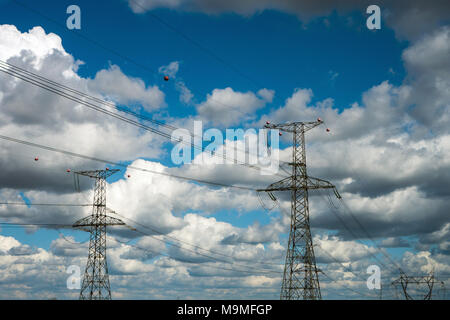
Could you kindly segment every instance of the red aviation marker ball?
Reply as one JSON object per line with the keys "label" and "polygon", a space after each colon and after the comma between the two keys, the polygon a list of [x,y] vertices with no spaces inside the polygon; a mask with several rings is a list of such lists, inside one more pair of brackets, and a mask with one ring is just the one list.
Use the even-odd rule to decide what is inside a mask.
{"label": "red aviation marker ball", "polygon": [[326,132],[330,132],[330,129],[328,128],[327,127]]}
{"label": "red aviation marker ball", "polygon": [[35,157],[34,160],[37,161],[40,159],[37,157]]}
{"label": "red aviation marker ball", "polygon": [[320,117],[318,118],[317,119],[318,122],[322,122],[322,120]]}
{"label": "red aviation marker ball", "polygon": [[164,76],[164,80],[167,81],[169,80],[169,77],[168,76]]}
{"label": "red aviation marker ball", "polygon": [[69,169],[67,169],[66,172],[69,173],[72,171]]}

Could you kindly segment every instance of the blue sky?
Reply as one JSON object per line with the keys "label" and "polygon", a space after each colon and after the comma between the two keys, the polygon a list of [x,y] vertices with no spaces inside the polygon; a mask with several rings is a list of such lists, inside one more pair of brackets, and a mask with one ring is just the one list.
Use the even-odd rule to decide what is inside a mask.
{"label": "blue sky", "polygon": [[[345,108],[355,101],[360,101],[361,92],[388,78],[394,84],[400,84],[404,75],[401,54],[407,42],[397,40],[393,30],[386,28],[373,32],[364,27],[367,15],[360,12],[354,12],[344,17],[334,13],[329,17],[315,20],[306,25],[293,16],[277,12],[269,11],[250,17],[242,17],[231,14],[217,15],[191,14],[161,9],[151,12],[165,21],[177,31],[172,30],[162,24],[150,14],[137,15],[129,10],[126,2],[119,1],[106,4],[102,1],[82,3],[82,29],[76,32],[150,69],[144,70],[80,37],[63,27],[68,16],[65,11],[70,1],[51,2],[43,1],[37,6],[30,3],[26,5],[43,14],[28,11],[12,2],[0,14],[3,22],[16,25],[23,32],[36,25],[42,25],[46,31],[62,35],[64,48],[86,64],[80,67],[80,75],[93,77],[99,69],[108,67],[109,63],[118,64],[126,74],[141,78],[150,83],[164,84],[170,109],[170,114],[174,116],[189,114],[176,98],[171,99],[171,83],[165,84],[157,73],[158,67],[173,61],[181,61],[180,75],[190,86],[191,90],[200,102],[212,89],[230,86],[240,91],[257,90],[262,86],[277,91],[274,106],[281,105],[296,87],[313,89],[317,100],[333,97],[338,108]],[[186,35],[239,71],[241,75],[180,35],[178,31]],[[336,81],[331,79],[334,73],[338,74]],[[328,26],[324,23],[325,19],[330,22]],[[396,74],[389,73],[391,68]]]}
{"label": "blue sky", "polygon": [[[357,5],[343,11],[339,6],[303,20],[295,10],[265,10],[243,15],[235,8],[210,15],[200,4],[172,9],[157,5],[143,13],[134,13],[127,1],[78,1],[81,11],[81,31],[71,31],[66,28],[66,9],[73,1],[22,1],[27,8],[10,1],[0,1],[0,25],[14,25],[22,34],[37,26],[60,37],[65,51],[75,59],[83,62],[75,73],[85,81],[98,82],[97,73],[117,65],[128,80],[142,79],[147,89],[155,85],[163,94],[166,107],[145,111],[144,101],[118,104],[169,123],[187,124],[193,119],[211,120],[200,117],[200,105],[206,105],[212,92],[230,87],[235,92],[254,94],[264,88],[275,91],[274,99],[252,110],[252,121],[235,121],[231,127],[248,127],[271,118],[289,120],[312,120],[316,119],[291,119],[292,115],[311,117],[322,111],[335,135],[326,141],[318,134],[312,136],[312,172],[338,185],[353,205],[353,209],[381,245],[396,259],[407,263],[427,257],[445,271],[448,266],[448,252],[446,234],[448,219],[443,215],[447,194],[438,199],[432,215],[437,223],[418,227],[411,226],[423,222],[415,212],[409,219],[401,209],[389,211],[390,205],[404,201],[404,208],[426,206],[435,187],[433,182],[421,183],[420,176],[423,166],[433,170],[426,162],[445,153],[447,149],[433,146],[444,144],[449,131],[442,125],[427,126],[421,111],[427,96],[413,96],[419,86],[448,69],[431,67],[421,63],[420,49],[447,32],[447,25],[437,17],[438,25],[413,37],[401,26],[383,18],[381,30],[367,30],[366,25],[367,14]],[[223,200],[223,204],[207,205],[209,209],[177,205],[176,200],[167,195],[171,218],[187,221],[192,213],[196,219],[204,218],[214,225],[222,222],[239,230],[263,229],[284,219],[279,212],[269,214],[260,207],[249,205],[257,200],[243,200],[242,208],[234,208]],[[332,219],[326,205],[313,197],[313,209],[319,212],[315,219],[317,236],[331,247],[342,241],[344,262],[347,253],[356,257],[354,268],[364,268],[370,258],[351,249],[354,239]],[[58,232],[42,229],[31,233],[19,228],[3,228],[0,235],[16,238],[21,244],[56,252]],[[168,167],[174,166],[170,159],[171,143],[153,141],[156,151],[146,145],[143,156],[133,156],[133,152],[123,152],[114,159],[128,165],[139,158]],[[24,197],[41,195],[46,199],[58,199],[58,193],[47,186],[26,188],[27,183],[15,188],[6,183],[0,189],[13,190]],[[226,173],[205,168],[197,171],[182,167],[188,176],[197,173],[214,181],[227,178]],[[180,64],[175,80],[164,81],[159,68],[176,61]],[[418,145],[436,152],[418,164],[410,163],[412,171],[402,170],[406,159],[420,159]],[[182,103],[177,85],[180,81],[194,94],[191,103]],[[443,94],[435,108],[445,116],[448,108],[448,98],[438,87],[435,96]],[[270,245],[286,242],[286,232],[284,228],[273,239],[262,241],[268,253]],[[116,292],[119,297],[143,297],[129,284]],[[82,195],[65,189],[60,192],[75,202],[86,202],[88,191]],[[272,279],[269,286],[274,290],[250,297],[278,298],[278,282]],[[127,184],[124,170],[109,182],[117,193],[122,182]],[[64,233],[80,243],[89,237],[84,233],[64,229]],[[188,231],[171,224],[173,235],[189,239]],[[359,244],[380,255],[368,238],[361,238]],[[137,136],[118,139],[118,143],[135,144]],[[447,164],[442,162],[430,176],[439,176],[440,169],[445,171]],[[409,246],[390,244],[401,238],[408,239]],[[423,132],[433,132],[436,141],[425,140]],[[372,217],[380,207],[390,216]],[[19,126],[27,136],[34,127]],[[289,107],[288,98],[300,105],[297,109]],[[332,106],[319,107],[327,99],[332,99]],[[216,195],[218,190],[211,188],[200,191]],[[42,138],[46,143],[57,145],[60,139],[50,140]],[[414,197],[424,200],[419,204],[407,202]],[[293,99],[302,95],[311,99],[306,102]],[[256,246],[258,242],[247,240],[241,243]],[[289,148],[289,142],[284,139],[281,148]],[[124,272],[118,267],[112,267],[113,273]],[[246,176],[234,177],[229,177],[239,182]],[[156,215],[148,221],[155,223],[159,221]],[[155,262],[153,258],[141,261],[151,264]],[[111,134],[104,137],[115,141],[116,137]],[[54,159],[54,166],[61,167],[59,160]],[[427,78],[418,76],[431,70]],[[151,294],[144,298],[157,298],[161,296]],[[34,151],[21,151],[30,157]],[[391,9],[395,16],[396,6],[381,9]],[[437,256],[425,256],[432,250]],[[104,86],[100,94],[108,93]],[[381,170],[386,162],[386,174]],[[200,290],[196,297],[204,298]],[[24,217],[17,213],[17,221]],[[167,287],[176,291],[169,282]],[[229,298],[227,294],[216,298]],[[401,192],[411,192],[407,197]]]}

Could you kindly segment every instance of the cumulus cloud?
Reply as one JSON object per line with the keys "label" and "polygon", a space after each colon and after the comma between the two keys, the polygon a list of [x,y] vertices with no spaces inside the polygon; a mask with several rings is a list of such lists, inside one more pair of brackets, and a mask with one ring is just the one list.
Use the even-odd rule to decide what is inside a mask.
{"label": "cumulus cloud", "polygon": [[193,93],[191,91],[186,85],[183,81],[177,81],[176,84],[176,89],[180,92],[180,96],[179,98],[182,103],[187,104],[191,104],[192,101],[194,97]]}
{"label": "cumulus cloud", "polygon": [[99,93],[108,98],[121,104],[141,104],[148,110],[154,110],[166,106],[164,99],[164,93],[156,86],[146,86],[144,82],[140,79],[127,77],[118,66],[113,65],[107,70],[102,70],[98,72],[93,80],[89,81],[88,85],[91,90]]}
{"label": "cumulus cloud", "polygon": [[[430,252],[406,252],[399,263],[408,270],[448,272],[449,261],[448,202],[450,138],[448,130],[448,64],[444,58],[448,53],[448,28],[442,28],[415,43],[404,51],[403,58],[410,77],[404,84],[396,86],[386,81],[375,85],[362,95],[362,101],[340,112],[336,109],[331,98],[316,102],[311,89],[297,88],[283,106],[256,119],[253,114],[272,101],[274,92],[268,89],[243,93],[230,88],[213,90],[197,108],[199,117],[219,126],[226,126],[253,121],[258,126],[268,119],[274,122],[323,118],[332,131],[328,134],[320,127],[308,133],[308,163],[310,174],[330,180],[338,186],[351,212],[368,230],[380,247],[405,247],[398,236],[418,237],[415,249],[427,246]],[[137,240],[129,233],[112,230],[108,239],[111,280],[114,297],[173,298],[189,290],[184,298],[273,297],[278,294],[285,244],[281,236],[289,227],[289,199],[277,194],[284,212],[270,213],[270,224],[239,227],[215,217],[216,213],[231,210],[240,214],[261,209],[256,193],[214,188],[151,173],[138,173],[130,168],[124,174],[132,177],[108,183],[108,205],[128,224],[141,229],[148,235]],[[25,85],[2,75],[0,83],[1,118],[0,129],[3,133],[106,158],[133,160],[132,165],[166,173],[175,173],[210,180],[259,186],[279,180],[277,176],[261,176],[259,172],[229,164],[216,164],[205,154],[207,162],[170,168],[155,161],[135,160],[139,157],[158,157],[160,141],[148,135]],[[100,97],[107,97],[119,103],[130,102],[132,97],[107,82],[116,76],[140,93],[137,103],[152,109],[151,88],[139,79],[128,77],[116,66],[99,71],[94,79],[84,79],[77,74],[78,62],[62,48],[59,36],[45,33],[40,27],[23,34],[11,26],[0,26],[0,42],[2,58],[68,84],[73,87]],[[82,243],[69,236],[54,239],[47,250],[22,243],[12,237],[0,236],[1,291],[18,298],[34,297],[24,289],[32,288],[41,298],[53,296],[76,297],[77,293],[65,289],[66,267],[74,263],[84,269],[87,253],[87,242]],[[72,177],[64,172],[66,168],[83,168],[97,164],[39,151],[39,162],[33,162],[37,151],[1,143],[0,158],[1,198],[18,201],[24,196],[34,202],[90,203],[92,196],[91,185],[86,181],[80,194],[73,193]],[[340,222],[336,214],[355,232],[357,239],[369,242],[344,205],[338,203],[334,210],[316,193],[310,199],[316,257],[323,271],[339,281],[325,284],[324,288],[335,289],[343,285],[359,290],[366,285],[352,273],[365,274],[371,254],[379,252],[372,244],[360,243]],[[12,222],[43,222],[70,224],[90,213],[90,208],[66,208],[10,207],[0,205],[0,216]],[[422,83],[435,95],[431,108],[440,115],[439,121],[429,121],[425,111],[427,103],[415,94]],[[292,149],[286,147],[280,154],[288,160]],[[175,78],[179,65],[172,64]],[[431,93],[420,97],[431,99]]]}
{"label": "cumulus cloud", "polygon": [[408,72],[408,78],[411,88],[410,102],[413,106],[410,113],[416,120],[430,128],[435,132],[448,132],[448,124],[450,121],[450,93],[448,89],[450,86],[450,63],[448,58],[450,55],[450,27],[446,26],[436,30],[408,48],[403,53],[403,59]]}
{"label": "cumulus cloud", "polygon": [[209,122],[213,125],[223,127],[227,127],[247,121],[253,117],[254,112],[263,107],[266,103],[266,102],[271,100],[273,96],[273,92],[266,89],[262,89],[258,92],[262,99],[258,98],[253,92],[238,92],[229,87],[222,89],[214,89],[212,93],[207,95],[206,101],[203,102],[197,105],[197,112],[200,118]]}
{"label": "cumulus cloud", "polygon": [[372,254],[376,253],[376,249],[360,243],[353,241],[347,241],[340,239],[337,237],[330,237],[326,235],[321,237],[319,236],[314,238],[314,242],[317,246],[316,253],[316,257],[318,262],[333,262],[337,261],[342,263],[343,262],[354,262],[368,257]]}
{"label": "cumulus cloud", "polygon": [[[2,73],[0,77],[0,94],[1,110],[0,131],[4,135],[40,143],[67,150],[113,160],[133,159],[137,156],[157,156],[160,152],[161,141],[149,132],[143,132],[123,122],[118,121],[51,93]],[[0,46],[9,49],[1,50],[0,58],[5,61],[67,85],[73,88],[100,98],[104,95],[113,95],[116,100],[123,102],[129,101],[131,92],[139,98],[135,101],[145,105],[154,105],[152,101],[158,104],[164,100],[158,87],[146,88],[141,80],[126,77],[117,67],[100,71],[95,79],[82,78],[76,72],[78,65],[73,57],[62,48],[60,38],[54,34],[48,34],[40,27],[36,27],[27,32],[21,32],[13,26],[3,24],[0,28]],[[0,174],[3,188],[49,189],[54,191],[65,192],[73,191],[73,180],[63,174],[67,168],[93,167],[98,168],[100,164],[43,151],[39,151],[2,141],[0,163],[4,169]],[[40,160],[33,164],[36,155]],[[111,82],[112,78],[122,81]],[[117,87],[118,82],[121,88]]]}

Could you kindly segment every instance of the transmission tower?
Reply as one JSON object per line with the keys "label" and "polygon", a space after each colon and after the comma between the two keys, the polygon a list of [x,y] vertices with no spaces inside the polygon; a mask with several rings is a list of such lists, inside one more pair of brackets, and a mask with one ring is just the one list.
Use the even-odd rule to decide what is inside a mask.
{"label": "transmission tower", "polygon": [[433,289],[435,286],[435,284],[440,284],[444,294],[445,294],[445,286],[444,282],[439,280],[435,278],[433,271],[429,275],[423,276],[409,276],[402,272],[401,271],[400,277],[392,282],[392,285],[396,288],[399,286],[401,286],[406,300],[414,300],[413,295],[408,293],[408,285],[412,284],[426,288],[426,292],[421,299],[426,300],[432,300]]}
{"label": "transmission tower", "polygon": [[81,288],[79,300],[111,300],[111,296],[106,251],[106,226],[125,225],[125,223],[119,219],[111,217],[106,215],[106,178],[120,170],[114,169],[108,170],[83,171],[74,173],[95,179],[95,187],[93,205],[93,210],[91,215],[80,220],[73,224],[74,228],[81,229],[90,233],[90,237],[88,258]]}
{"label": "transmission tower", "polygon": [[307,175],[306,164],[305,135],[306,132],[323,123],[320,119],[314,122],[296,122],[276,125],[267,123],[264,127],[270,129],[276,129],[293,134],[292,158],[292,162],[288,164],[292,167],[292,175],[268,186],[268,188],[257,190],[267,192],[274,201],[275,198],[272,192],[277,191],[291,191],[291,215],[290,232],[280,296],[281,300],[295,300],[299,299],[310,300],[314,300],[321,299],[321,295],[318,274],[319,271],[316,266],[314,251],[310,229],[308,195],[308,190],[313,189],[333,189],[337,197],[341,198],[334,185],[327,181],[309,176]]}

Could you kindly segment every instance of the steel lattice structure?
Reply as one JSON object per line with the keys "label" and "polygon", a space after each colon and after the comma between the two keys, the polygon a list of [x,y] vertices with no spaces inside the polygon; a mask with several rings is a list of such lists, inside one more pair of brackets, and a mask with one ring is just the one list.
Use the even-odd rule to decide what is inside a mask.
{"label": "steel lattice structure", "polygon": [[435,278],[433,271],[429,275],[423,276],[409,276],[402,272],[401,271],[400,277],[391,283],[395,287],[400,285],[403,291],[406,300],[414,300],[413,296],[409,294],[407,289],[409,284],[421,285],[427,288],[427,293],[423,296],[423,300],[432,300],[433,289],[436,284],[440,284],[445,296],[445,286],[444,282],[439,280]]}
{"label": "steel lattice structure", "polygon": [[324,122],[319,119],[314,122],[296,122],[276,125],[270,124],[265,125],[265,128],[272,129],[276,129],[293,134],[292,162],[288,164],[292,167],[292,175],[270,185],[265,189],[257,190],[268,192],[271,198],[274,199],[272,192],[277,191],[291,191],[291,217],[290,232],[280,296],[281,300],[294,300],[299,299],[312,300],[321,299],[321,295],[318,274],[319,271],[316,266],[315,257],[310,228],[309,213],[308,190],[313,189],[333,189],[337,197],[341,198],[335,187],[330,182],[316,178],[307,175],[306,164],[305,133]]}
{"label": "steel lattice structure", "polygon": [[111,217],[106,215],[106,178],[119,171],[118,169],[108,170],[100,170],[76,172],[76,174],[86,176],[95,179],[95,188],[93,204],[93,210],[91,215],[80,220],[73,224],[73,227],[81,229],[90,233],[90,237],[88,258],[81,288],[79,300],[110,300],[111,296],[106,253],[106,227],[116,225],[125,225],[125,223],[119,219]]}

